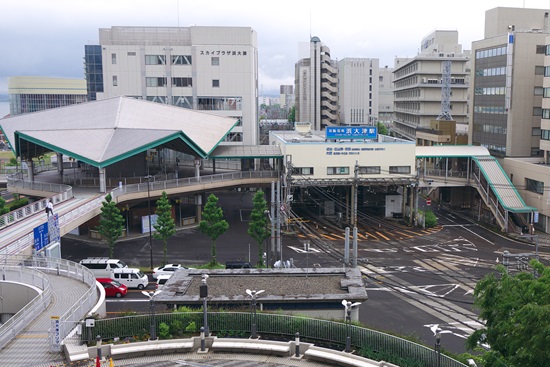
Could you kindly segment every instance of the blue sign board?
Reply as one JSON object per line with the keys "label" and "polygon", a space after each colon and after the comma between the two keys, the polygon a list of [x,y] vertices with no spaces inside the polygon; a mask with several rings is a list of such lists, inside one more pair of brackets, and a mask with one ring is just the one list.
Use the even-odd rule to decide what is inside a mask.
{"label": "blue sign board", "polygon": [[35,251],[39,251],[43,248],[49,244],[49,240],[48,223],[44,223],[44,224],[34,228],[34,247]]}
{"label": "blue sign board", "polygon": [[368,126],[366,127],[326,127],[326,139],[377,139],[377,127],[373,126]]}

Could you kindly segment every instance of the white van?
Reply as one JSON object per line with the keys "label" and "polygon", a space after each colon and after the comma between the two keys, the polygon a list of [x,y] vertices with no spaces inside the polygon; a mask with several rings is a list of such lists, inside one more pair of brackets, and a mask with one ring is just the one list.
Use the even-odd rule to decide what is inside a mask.
{"label": "white van", "polygon": [[162,274],[157,277],[156,288],[157,290],[161,290],[166,282],[171,278],[172,274]]}
{"label": "white van", "polygon": [[127,268],[127,265],[122,261],[117,259],[103,258],[96,257],[92,258],[87,258],[80,261],[80,264],[90,269],[95,276],[95,277],[106,278],[112,278],[112,272],[114,269]]}
{"label": "white van", "polygon": [[115,268],[113,270],[111,278],[125,285],[129,288],[135,288],[142,289],[146,288],[149,282],[148,276],[146,275],[140,270],[136,268]]}

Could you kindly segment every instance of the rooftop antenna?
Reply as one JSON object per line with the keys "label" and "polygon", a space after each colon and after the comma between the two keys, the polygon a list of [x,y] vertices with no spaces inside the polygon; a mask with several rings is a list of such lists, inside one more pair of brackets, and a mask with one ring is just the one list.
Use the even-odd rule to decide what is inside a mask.
{"label": "rooftop antenna", "polygon": [[179,0],[177,0],[177,15],[178,23],[178,27],[180,27],[180,17],[179,4]]}

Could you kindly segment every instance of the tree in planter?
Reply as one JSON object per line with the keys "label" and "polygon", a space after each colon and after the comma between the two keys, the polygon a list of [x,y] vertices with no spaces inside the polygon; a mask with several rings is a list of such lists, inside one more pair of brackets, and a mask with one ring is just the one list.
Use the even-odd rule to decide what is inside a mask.
{"label": "tree in planter", "polygon": [[0,215],[2,215],[7,213],[11,210],[10,209],[7,205],[6,207],[6,201],[1,196],[0,198]]}
{"label": "tree in planter", "polygon": [[199,224],[199,230],[212,239],[212,247],[211,251],[212,257],[210,265],[214,267],[217,263],[216,256],[216,239],[228,229],[229,225],[227,221],[223,217],[223,211],[218,205],[218,199],[215,195],[211,194],[208,198],[202,214],[203,218]]}
{"label": "tree in planter", "polygon": [[103,239],[107,242],[109,249],[109,257],[113,257],[115,243],[122,234],[124,227],[124,219],[112,198],[111,194],[108,194],[105,198],[105,202],[102,202],[101,213],[99,224],[97,228]]}
{"label": "tree in planter", "polygon": [[156,203],[156,213],[158,216],[156,223],[153,226],[156,231],[153,235],[155,239],[163,241],[163,262],[162,266],[166,264],[167,246],[167,239],[174,235],[176,233],[175,224],[174,220],[172,216],[172,207],[166,193],[167,192],[163,192],[160,198]]}
{"label": "tree in planter", "polygon": [[474,350],[480,345],[488,344],[491,348],[482,355],[484,366],[488,367],[507,366],[540,366],[547,365],[550,358],[550,349],[547,344],[550,337],[550,268],[533,259],[530,263],[537,276],[530,272],[522,272],[515,275],[508,274],[505,267],[501,265],[497,266],[498,273],[490,273],[477,283],[474,292],[474,305],[481,309],[480,318],[485,320],[485,327],[474,332],[467,340],[467,347]]}
{"label": "tree in planter", "polygon": [[267,225],[267,219],[265,212],[267,209],[267,203],[264,198],[264,194],[262,190],[258,190],[253,198],[253,208],[251,214],[251,220],[249,223],[248,233],[258,244],[258,267],[264,267],[264,262],[263,253],[264,255],[263,243],[269,236]]}

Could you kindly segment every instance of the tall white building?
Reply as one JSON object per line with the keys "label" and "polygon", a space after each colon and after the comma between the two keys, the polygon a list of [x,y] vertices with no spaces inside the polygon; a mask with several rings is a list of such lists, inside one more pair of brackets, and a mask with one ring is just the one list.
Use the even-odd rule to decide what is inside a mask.
{"label": "tall white building", "polygon": [[342,125],[375,125],[378,117],[379,83],[379,60],[367,58],[344,58],[338,62],[338,69],[339,81],[338,85],[339,115],[339,123]]}
{"label": "tall white building", "polygon": [[309,122],[314,130],[322,130],[327,126],[333,126],[338,124],[338,70],[336,62],[330,58],[330,49],[322,43],[318,37],[312,37],[309,44],[310,48],[310,57],[299,60],[295,67],[295,93],[296,121],[305,122]]}
{"label": "tall white building", "polygon": [[379,71],[378,93],[379,97],[378,101],[379,105],[378,110],[378,121],[382,123],[388,127],[390,127],[393,119],[394,109],[394,98],[393,73],[394,69],[387,66],[383,67],[385,68],[380,68]]}
{"label": "tall white building", "polygon": [[292,85],[280,85],[280,104],[281,108],[284,108],[288,110],[294,106],[295,105],[295,101],[294,86]]}
{"label": "tall white building", "polygon": [[102,61],[104,93],[97,92],[97,99],[124,95],[191,109],[207,111],[222,116],[231,117],[242,120],[232,131],[226,139],[225,144],[234,144],[254,145],[258,144],[258,63],[257,34],[251,27],[193,27],[119,27],[103,28],[99,30],[99,35],[102,54]]}
{"label": "tall white building", "polygon": [[392,131],[398,135],[415,141],[417,128],[429,128],[431,121],[439,117],[442,111],[442,83],[444,79],[444,63],[450,60],[450,113],[457,126],[457,132],[467,133],[468,123],[468,91],[470,68],[470,51],[462,51],[462,47],[458,42],[458,32],[437,30],[425,37],[421,43],[421,52],[413,58],[405,59],[399,58],[395,60],[394,81],[394,104],[395,114]]}

